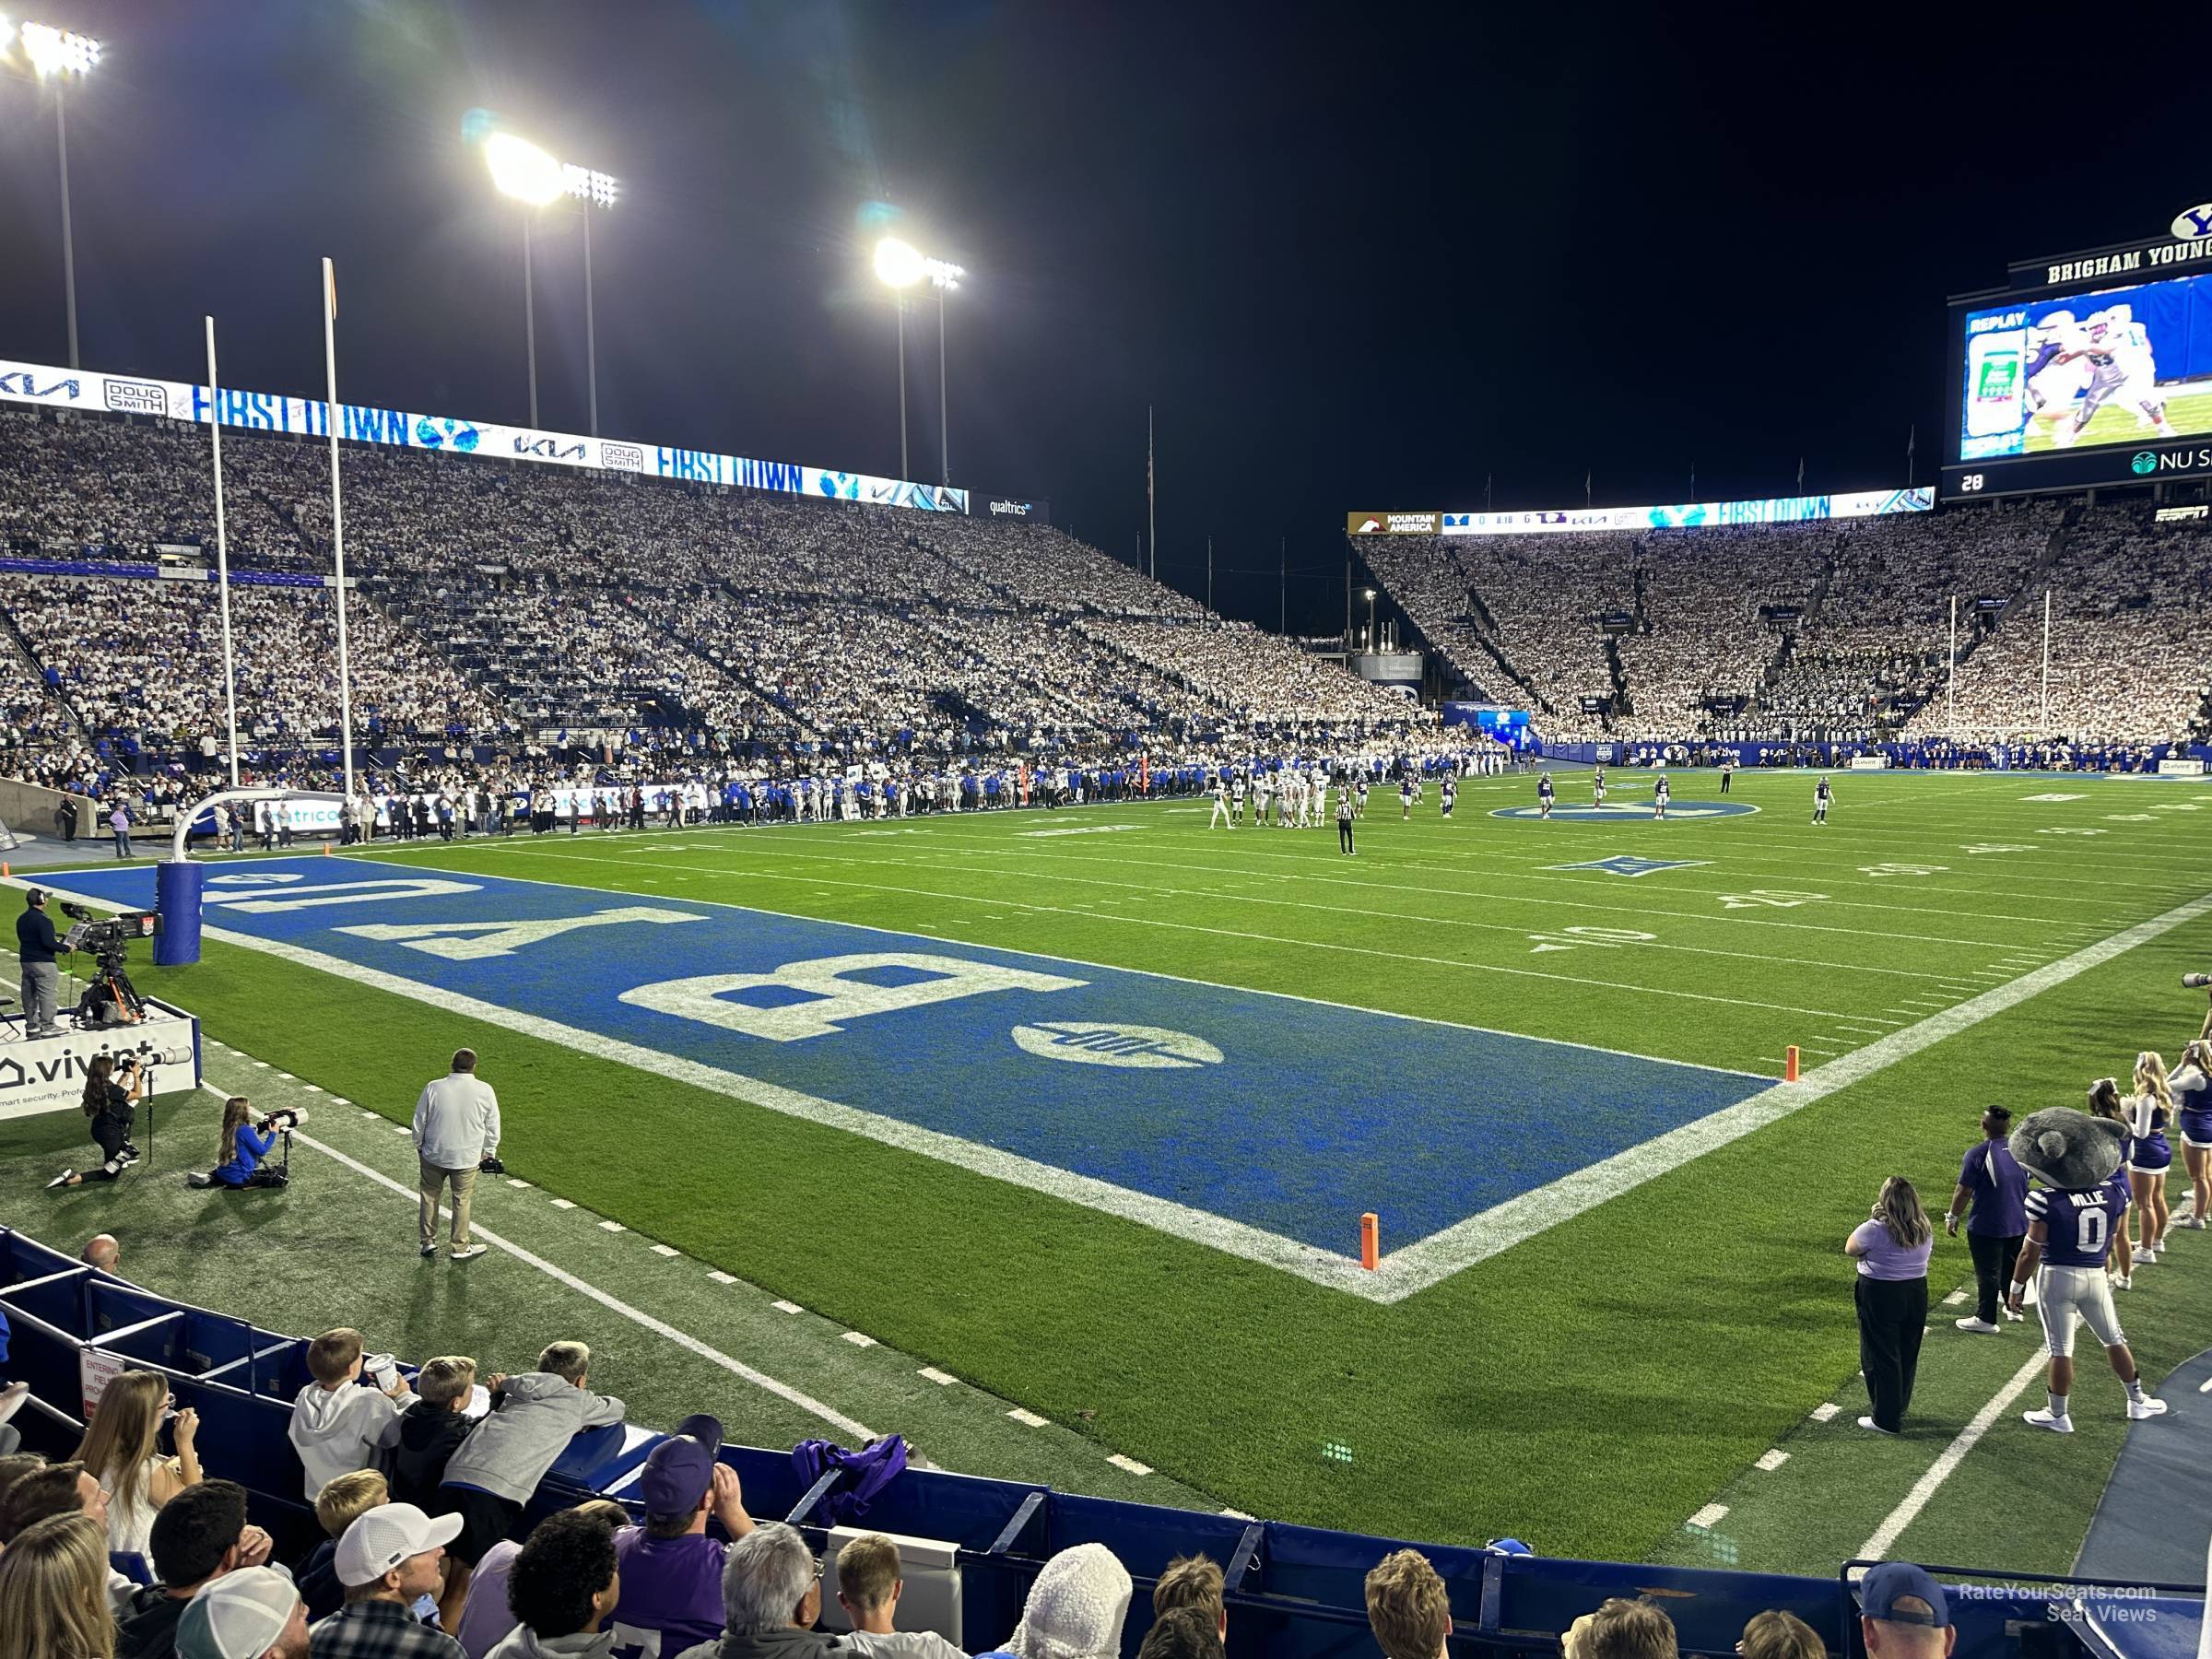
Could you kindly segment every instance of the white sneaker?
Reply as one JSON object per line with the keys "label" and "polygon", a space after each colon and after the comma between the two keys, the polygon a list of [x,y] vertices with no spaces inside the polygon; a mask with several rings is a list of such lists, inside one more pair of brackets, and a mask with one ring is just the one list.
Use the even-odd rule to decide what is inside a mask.
{"label": "white sneaker", "polygon": [[2203,1217],[2189,1216],[2174,1219],[2171,1224],[2171,1227],[2193,1230],[2205,1230],[2206,1223]]}
{"label": "white sneaker", "polygon": [[1998,1334],[2001,1328],[1998,1324],[1982,1320],[1978,1315],[1958,1319],[1954,1323],[1957,1329],[1962,1332],[1977,1334]]}
{"label": "white sneaker", "polygon": [[488,1246],[480,1242],[474,1242],[466,1246],[451,1252],[451,1259],[454,1261],[463,1261],[472,1259],[488,1252]]}
{"label": "white sneaker", "polygon": [[1897,1431],[1881,1428],[1871,1416],[1862,1416],[1855,1420],[1860,1428],[1891,1438],[1899,1438]]}
{"label": "white sneaker", "polygon": [[2165,1414],[2168,1409],[2167,1403],[2160,1399],[2147,1396],[2139,1401],[2131,1397],[2127,1403],[2127,1417],[2132,1420],[2141,1420]]}
{"label": "white sneaker", "polygon": [[2155,1248],[2145,1247],[2135,1250],[2132,1256],[2132,1266],[2137,1267],[2158,1264],[2158,1253]]}
{"label": "white sneaker", "polygon": [[2111,1288],[2114,1290],[2127,1290],[2132,1288],[2132,1279],[2130,1275],[2112,1275],[2110,1278]]}
{"label": "white sneaker", "polygon": [[2055,1417],[2047,1407],[2023,1412],[2023,1420],[2030,1425],[2063,1434],[2072,1434],[2074,1429],[2069,1417]]}

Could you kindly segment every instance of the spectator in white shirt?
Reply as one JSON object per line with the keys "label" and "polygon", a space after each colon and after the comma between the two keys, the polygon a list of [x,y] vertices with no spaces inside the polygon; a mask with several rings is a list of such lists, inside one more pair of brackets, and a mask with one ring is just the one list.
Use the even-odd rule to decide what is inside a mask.
{"label": "spectator in white shirt", "polygon": [[471,1197],[479,1165],[496,1151],[501,1130],[496,1092],[476,1076],[477,1054],[465,1047],[453,1053],[451,1075],[427,1084],[418,1100],[413,1121],[413,1136],[419,1165],[419,1253],[426,1258],[435,1253],[435,1224],[441,1194],[449,1182],[452,1189],[450,1251],[453,1260],[465,1260],[485,1253],[485,1245],[471,1243],[469,1227]]}

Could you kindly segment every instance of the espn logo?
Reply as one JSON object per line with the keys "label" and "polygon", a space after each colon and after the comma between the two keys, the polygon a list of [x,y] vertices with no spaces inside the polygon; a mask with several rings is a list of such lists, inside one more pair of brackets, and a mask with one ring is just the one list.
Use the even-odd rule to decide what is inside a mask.
{"label": "espn logo", "polygon": [[624,443],[602,442],[600,446],[601,464],[606,467],[641,472],[645,469],[644,453],[640,446]]}
{"label": "espn logo", "polygon": [[121,380],[111,377],[104,380],[105,407],[114,412],[166,417],[168,413],[168,401],[165,390],[159,384]]}

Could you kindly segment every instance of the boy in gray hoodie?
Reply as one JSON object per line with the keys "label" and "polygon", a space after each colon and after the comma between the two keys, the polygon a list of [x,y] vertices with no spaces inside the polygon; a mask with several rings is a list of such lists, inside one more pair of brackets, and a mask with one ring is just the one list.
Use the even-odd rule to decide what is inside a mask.
{"label": "boy in gray hoodie", "polygon": [[[484,1551],[511,1533],[533,1493],[578,1432],[620,1422],[626,1411],[620,1399],[595,1395],[587,1387],[590,1350],[582,1342],[555,1342],[540,1354],[537,1371],[514,1376],[493,1374],[488,1381],[493,1408],[468,1434],[446,1464],[439,1496],[441,1507],[463,1517],[465,1528],[447,1551],[459,1563],[471,1569]],[[445,1595],[453,1598],[465,1589],[467,1574],[457,1570]]]}
{"label": "boy in gray hoodie", "polygon": [[415,1402],[406,1380],[396,1376],[387,1391],[358,1386],[363,1369],[363,1338],[358,1330],[343,1327],[323,1333],[310,1342],[305,1361],[314,1380],[295,1399],[288,1433],[303,1468],[306,1497],[312,1504],[324,1484],[343,1474],[376,1466],[382,1453],[398,1442],[403,1415]]}

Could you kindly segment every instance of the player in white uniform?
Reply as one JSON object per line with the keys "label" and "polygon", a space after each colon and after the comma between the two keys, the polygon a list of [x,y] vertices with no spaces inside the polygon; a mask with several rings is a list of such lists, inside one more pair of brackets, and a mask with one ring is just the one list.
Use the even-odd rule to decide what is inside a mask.
{"label": "player in white uniform", "polygon": [[1669,781],[1665,774],[1662,773],[1655,780],[1653,789],[1653,820],[1665,820],[1671,792]]}
{"label": "player in white uniform", "polygon": [[1243,824],[1245,810],[1246,781],[1240,771],[1233,775],[1231,782],[1231,825],[1240,828]]}
{"label": "player in white uniform", "polygon": [[1218,775],[1213,791],[1213,807],[1209,821],[1209,830],[1214,827],[1233,827],[1226,784]]}
{"label": "player in white uniform", "polygon": [[2089,316],[2082,332],[2085,336],[2060,359],[2088,364],[2088,382],[2070,422],[2059,422],[2053,431],[2053,443],[2065,448],[2077,441],[2101,407],[2119,399],[2134,406],[2138,429],[2165,436],[2176,435],[2166,417],[2166,402],[2157,390],[2155,361],[2147,331],[2133,319],[2132,307],[2123,302]]}
{"label": "player in white uniform", "polygon": [[1601,807],[1605,805],[1606,792],[1606,782],[1602,767],[1594,768],[1593,783],[1593,801],[1594,806]]}

